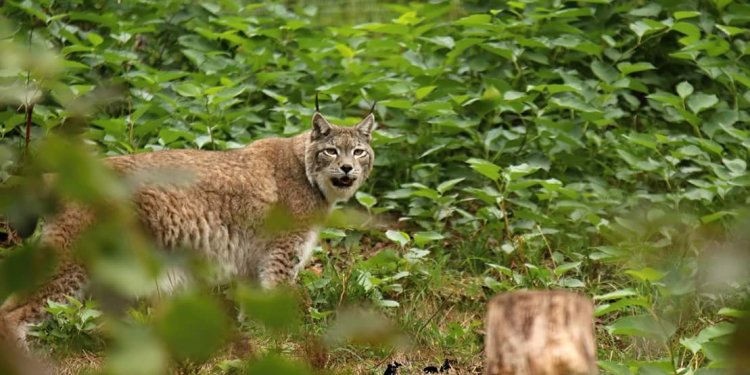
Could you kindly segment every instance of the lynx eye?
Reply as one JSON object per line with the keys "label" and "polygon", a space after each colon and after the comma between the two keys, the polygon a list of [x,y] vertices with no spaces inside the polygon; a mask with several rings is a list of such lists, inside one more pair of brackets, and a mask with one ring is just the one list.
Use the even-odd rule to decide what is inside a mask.
{"label": "lynx eye", "polygon": [[324,154],[328,155],[326,156],[330,156],[334,157],[337,156],[338,153],[337,149],[333,148],[327,148],[323,150]]}
{"label": "lynx eye", "polygon": [[356,157],[362,157],[366,155],[366,151],[362,149],[356,149],[353,151],[353,155]]}

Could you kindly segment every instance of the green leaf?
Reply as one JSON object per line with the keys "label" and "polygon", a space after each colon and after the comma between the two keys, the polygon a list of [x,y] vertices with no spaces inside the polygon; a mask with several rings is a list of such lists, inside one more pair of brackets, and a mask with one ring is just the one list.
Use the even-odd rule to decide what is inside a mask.
{"label": "green leaf", "polygon": [[507,172],[510,180],[517,180],[518,178],[526,176],[534,173],[538,171],[542,167],[538,166],[530,165],[526,163],[523,163],[519,165],[512,165],[507,168]]}
{"label": "green leaf", "polygon": [[58,261],[57,256],[51,248],[44,247],[38,248],[26,245],[23,245],[7,253],[3,253],[3,257],[0,260],[0,300],[5,300],[5,298],[15,293],[20,295],[33,291],[36,286],[40,285],[51,276],[54,274]]}
{"label": "green leaf", "polygon": [[417,246],[422,247],[427,244],[427,243],[444,239],[443,235],[439,233],[431,231],[425,232],[416,232],[414,235],[414,241]]}
{"label": "green leaf", "polygon": [[634,9],[627,13],[633,16],[642,17],[655,17],[659,15],[662,9],[660,5],[656,3],[652,3],[640,8]]}
{"label": "green leaf", "polygon": [[634,336],[648,338],[657,340],[661,342],[666,342],[675,332],[677,328],[674,324],[665,320],[655,318],[650,315],[638,315],[634,316],[622,317],[607,327],[610,333],[617,335]]}
{"label": "green leaf", "polygon": [[413,25],[417,24],[424,20],[423,18],[419,17],[417,17],[416,12],[412,11],[409,11],[404,13],[395,20],[393,21],[398,24]]}
{"label": "green leaf", "polygon": [[718,10],[721,11],[728,5],[731,3],[732,3],[733,0],[712,0],[712,1]]}
{"label": "green leaf", "polygon": [[653,268],[647,267],[637,270],[626,270],[625,273],[632,276],[637,279],[641,281],[645,281],[650,282],[657,281],[663,278],[665,275],[664,273]]}
{"label": "green leaf", "polygon": [[631,142],[648,148],[653,150],[657,150],[658,143],[655,136],[651,135],[652,134],[633,133],[624,137]]}
{"label": "green leaf", "polygon": [[373,207],[377,202],[377,199],[373,196],[369,194],[362,192],[358,191],[355,195],[356,200],[361,204],[369,209]]}
{"label": "green leaf", "polygon": [[409,101],[404,99],[392,99],[390,100],[386,100],[379,102],[380,105],[391,108],[408,109],[412,107],[413,106],[412,102]]}
{"label": "green leaf", "polygon": [[475,158],[471,158],[467,160],[467,162],[471,168],[488,178],[492,180],[498,180],[500,176],[499,172],[501,168],[495,164],[489,161],[482,159]]}
{"label": "green leaf", "polygon": [[656,32],[666,28],[668,26],[663,23],[658,21],[648,19],[642,19],[637,21],[630,24],[629,28],[638,36],[639,40],[645,36]]}
{"label": "green leaf", "polygon": [[680,97],[663,91],[658,91],[648,95],[647,98],[659,102],[672,105],[671,106],[678,107],[678,108],[682,106],[682,101]]}
{"label": "green leaf", "polygon": [[609,263],[618,262],[627,259],[631,255],[628,251],[609,246],[599,246],[594,248],[597,252],[592,252],[589,256],[590,259],[598,261],[609,262]]}
{"label": "green leaf", "polygon": [[593,299],[596,300],[603,300],[620,299],[626,297],[635,296],[639,294],[631,288],[625,288],[601,295],[594,296]]}
{"label": "green leaf", "polygon": [[480,47],[484,49],[508,60],[514,60],[514,48],[506,43],[483,43]]}
{"label": "green leaf", "polygon": [[237,289],[235,297],[239,304],[242,308],[242,312],[250,319],[262,324],[277,333],[293,331],[297,329],[300,323],[300,307],[294,295],[289,290],[278,289],[270,291],[257,289],[244,285],[240,285]]}
{"label": "green leaf", "polygon": [[431,85],[433,86],[425,86],[420,88],[415,91],[415,97],[418,101],[422,99],[431,93],[438,86]]}
{"label": "green leaf", "polygon": [[388,300],[382,299],[384,300],[378,300],[377,303],[378,306],[388,308],[396,308],[400,306],[400,304],[396,301],[392,300]]}
{"label": "green leaf", "polygon": [[114,375],[128,375],[132,374],[151,375],[158,375],[168,372],[169,358],[163,343],[152,334],[152,330],[132,324],[112,324],[113,336],[117,338],[116,344],[106,358],[106,373]]}
{"label": "green leaf", "polygon": [[657,162],[650,158],[645,159],[641,159],[632,154],[631,154],[624,150],[620,149],[616,150],[616,152],[618,155],[630,165],[636,169],[649,172],[658,170],[662,166]]}
{"label": "green leaf", "polygon": [[45,23],[48,23],[52,18],[46,14],[40,7],[35,4],[36,2],[27,0],[19,3],[11,2],[11,5],[20,9],[26,13],[30,15],[34,16]]}
{"label": "green leaf", "polygon": [[594,316],[599,317],[617,311],[625,311],[632,310],[632,306],[650,307],[650,302],[645,297],[640,296],[633,298],[624,298],[612,303],[605,303],[600,305],[595,308]]}
{"label": "green leaf", "polygon": [[447,191],[451,189],[456,185],[462,181],[466,179],[464,178],[456,178],[458,179],[454,179],[446,181],[438,185],[436,189],[439,193],[443,194]]}
{"label": "green leaf", "polygon": [[722,162],[733,174],[737,176],[741,175],[745,173],[747,168],[747,164],[745,160],[741,159],[732,159],[722,158]]}
{"label": "green leaf", "polygon": [[341,53],[342,57],[349,59],[353,58],[355,55],[355,51],[348,46],[342,43],[337,43],[336,45],[336,49]]}
{"label": "green leaf", "polygon": [[87,41],[88,40],[93,46],[97,46],[103,43],[104,39],[98,34],[94,32],[90,32],[86,34]]}
{"label": "green leaf", "polygon": [[718,96],[711,94],[698,93],[693,95],[687,99],[687,104],[690,109],[693,113],[697,114],[716,105],[719,101]]}
{"label": "green leaf", "polygon": [[558,265],[554,270],[555,275],[559,276],[564,274],[569,271],[576,269],[580,266],[581,262],[579,261],[577,262],[569,262]]}
{"label": "green leaf", "polygon": [[732,37],[746,32],[749,30],[747,29],[725,25],[716,25],[717,28],[723,32],[728,36]]}
{"label": "green leaf", "polygon": [[213,353],[220,348],[228,337],[229,325],[227,318],[218,304],[210,298],[193,295],[181,296],[170,302],[158,319],[158,331],[172,353],[179,360],[190,360],[200,363],[208,360]]}
{"label": "green leaf", "polygon": [[195,84],[189,82],[185,82],[178,85],[174,86],[174,90],[180,95],[186,97],[196,97],[194,98],[200,97],[204,94],[200,87]]}
{"label": "green leaf", "polygon": [[405,232],[393,230],[388,230],[385,234],[387,238],[403,247],[407,245],[410,241],[411,240],[408,234],[405,233]]}
{"label": "green leaf", "polygon": [[550,99],[550,103],[562,108],[571,109],[581,112],[588,113],[594,113],[601,112],[600,110],[581,100],[575,97],[571,96],[565,97],[554,97]]}
{"label": "green leaf", "polygon": [[448,36],[437,36],[433,37],[420,37],[419,39],[426,41],[445,48],[452,49],[455,45],[455,41],[452,37]]}
{"label": "green leaf", "polygon": [[718,315],[730,317],[735,318],[741,318],[747,315],[746,311],[730,308],[724,307],[718,311]]}
{"label": "green leaf", "polygon": [[331,228],[326,228],[322,230],[321,229],[320,236],[319,234],[320,239],[337,239],[344,238],[346,237],[346,233],[345,231],[341,229]]}
{"label": "green leaf", "polygon": [[685,337],[680,339],[680,344],[687,348],[694,354],[698,353],[702,349],[704,344],[714,339],[732,334],[735,330],[735,325],[727,322],[721,322],[715,325],[707,327],[700,331],[699,334],[693,337]]}
{"label": "green leaf", "polygon": [[558,285],[564,288],[585,288],[586,284],[582,281],[578,279],[574,278],[561,278],[558,283]]}
{"label": "green leaf", "polygon": [[686,36],[681,38],[678,41],[681,45],[686,46],[692,45],[697,42],[701,39],[701,31],[698,27],[691,23],[685,22],[676,22],[672,27],[672,29]]}
{"label": "green leaf", "polygon": [[454,20],[454,24],[464,26],[470,26],[485,25],[491,22],[491,15],[487,14],[475,14],[473,15],[467,16],[455,21]]}
{"label": "green leaf", "polygon": [[624,62],[617,64],[617,68],[623,73],[621,74],[627,75],[638,72],[656,69],[651,63],[645,62],[632,63],[628,62]]}
{"label": "green leaf", "polygon": [[750,88],[750,76],[737,71],[728,71],[729,75],[738,82],[747,88]]}
{"label": "green leaf", "polygon": [[674,13],[674,15],[675,19],[679,20],[684,19],[698,17],[701,15],[701,12],[695,11],[678,11]]}
{"label": "green leaf", "polygon": [[287,102],[288,98],[273,91],[267,89],[263,89],[262,92],[272,98],[276,100],[278,103],[283,104]]}
{"label": "green leaf", "polygon": [[408,35],[410,30],[408,25],[399,24],[391,23],[393,24],[373,23],[356,26],[358,27],[355,28],[359,29],[387,34],[400,35]]}
{"label": "green leaf", "polygon": [[692,94],[694,90],[692,85],[688,82],[687,81],[683,81],[677,85],[676,90],[679,96],[684,99],[691,95]]}
{"label": "green leaf", "polygon": [[615,69],[608,65],[603,63],[598,60],[593,60],[590,66],[593,73],[601,80],[605,82],[610,84],[619,78],[619,75]]}
{"label": "green leaf", "polygon": [[455,45],[452,51],[447,54],[447,62],[452,64],[458,56],[462,54],[466,49],[472,46],[485,42],[485,39],[479,38],[465,38],[459,40]]}

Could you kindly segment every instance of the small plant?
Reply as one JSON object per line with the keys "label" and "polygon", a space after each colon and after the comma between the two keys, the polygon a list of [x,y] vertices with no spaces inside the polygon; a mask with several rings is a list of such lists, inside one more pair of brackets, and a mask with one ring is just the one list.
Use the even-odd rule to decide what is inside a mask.
{"label": "small plant", "polygon": [[102,314],[96,307],[93,301],[82,302],[75,298],[67,296],[67,303],[60,303],[49,300],[45,309],[49,316],[46,320],[32,326],[29,335],[34,337],[34,341],[42,346],[51,348],[55,351],[88,350],[100,350],[103,346],[105,340],[98,334],[101,323],[99,318]]}

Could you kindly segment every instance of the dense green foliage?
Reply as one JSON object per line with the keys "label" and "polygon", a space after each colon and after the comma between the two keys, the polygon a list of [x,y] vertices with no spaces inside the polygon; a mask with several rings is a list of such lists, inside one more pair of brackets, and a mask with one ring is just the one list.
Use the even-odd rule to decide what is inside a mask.
{"label": "dense green foliage", "polygon": [[[371,182],[356,197],[361,209],[380,217],[381,227],[332,226],[322,233],[324,252],[316,253],[317,264],[300,277],[306,300],[302,329],[287,335],[286,319],[261,308],[242,320],[242,331],[266,352],[289,352],[288,345],[304,345],[318,335],[337,356],[324,360],[333,369],[376,372],[391,350],[339,340],[372,332],[351,332],[358,313],[341,311],[342,305],[372,303],[425,353],[414,362],[456,356],[467,371],[481,362],[481,329],[485,303],[494,293],[521,288],[570,288],[592,296],[597,302],[600,366],[614,374],[710,373],[730,365],[725,351],[747,295],[750,240],[743,211],[750,202],[747,164],[750,141],[750,5],[739,1],[583,1],[435,2],[384,5],[394,17],[381,23],[323,25],[316,23],[317,6],[289,7],[232,0],[187,3],[182,1],[6,1],[0,11],[9,22],[0,34],[2,100],[10,105],[0,111],[0,138],[17,156],[23,151],[27,90],[34,99],[31,154],[39,156],[38,168],[68,171],[70,184],[60,184],[63,194],[93,202],[118,190],[95,182],[108,177],[87,159],[51,134],[81,134],[105,156],[171,148],[230,149],[263,137],[294,134],[308,129],[315,93],[320,92],[322,111],[336,123],[354,124],[376,99],[379,128],[374,137],[377,163]],[[130,313],[128,324],[112,323],[109,332],[118,344],[106,368],[115,373],[134,371],[125,359],[152,348],[138,373],[160,373],[169,354],[186,369],[185,360],[207,360],[227,334],[219,303],[198,293],[167,300],[153,317],[146,307]],[[126,294],[139,275],[127,256],[97,263],[97,251],[91,249],[93,269],[106,264],[103,283]],[[294,308],[288,296],[265,296],[240,288],[232,297],[244,305]],[[2,158],[2,178],[14,185],[22,158]],[[289,374],[302,371],[272,355],[252,364],[256,368],[289,367]],[[223,374],[243,366],[228,359],[205,371]],[[97,238],[118,252],[145,246]],[[186,333],[176,324],[205,328],[214,334]],[[7,212],[29,200],[6,199]],[[315,351],[306,347],[300,350],[310,359]],[[386,322],[371,329],[389,331]]]}

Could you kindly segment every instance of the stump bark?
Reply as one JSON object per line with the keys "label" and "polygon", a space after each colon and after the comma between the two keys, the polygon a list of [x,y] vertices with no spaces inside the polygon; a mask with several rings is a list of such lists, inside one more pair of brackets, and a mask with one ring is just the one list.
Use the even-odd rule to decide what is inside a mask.
{"label": "stump bark", "polygon": [[593,303],[587,298],[574,293],[561,291],[522,291],[502,294],[495,297],[489,303],[486,324],[485,346],[487,375],[582,375],[597,374],[596,351],[593,322]]}

